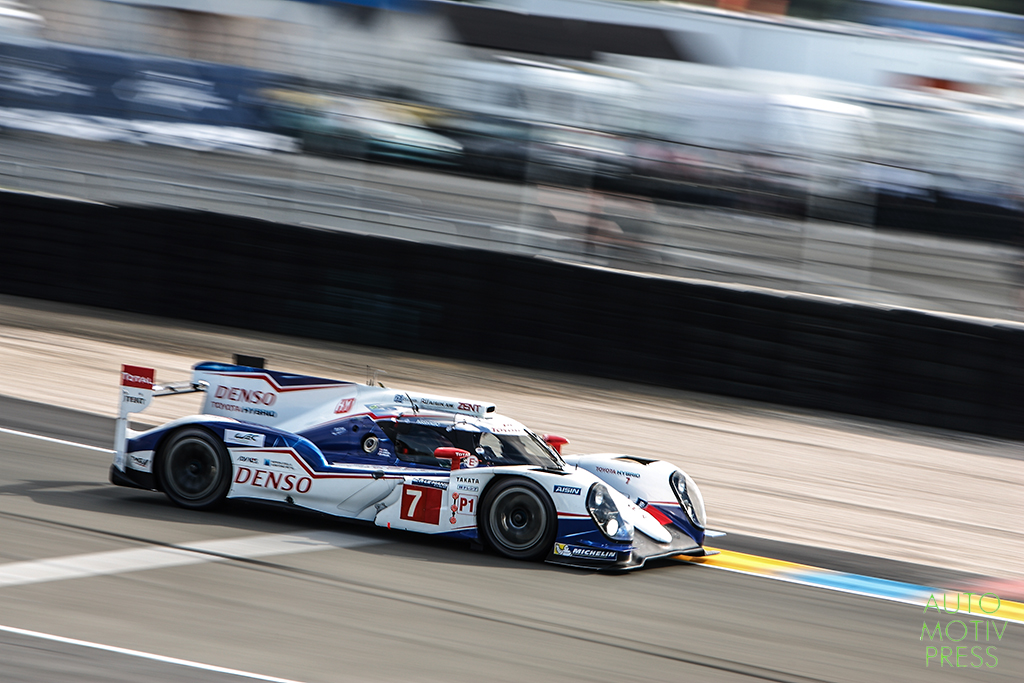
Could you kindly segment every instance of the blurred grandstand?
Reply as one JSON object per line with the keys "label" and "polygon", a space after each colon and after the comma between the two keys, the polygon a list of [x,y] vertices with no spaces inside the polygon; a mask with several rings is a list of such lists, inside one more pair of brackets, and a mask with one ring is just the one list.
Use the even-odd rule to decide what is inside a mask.
{"label": "blurred grandstand", "polygon": [[838,16],[849,21],[881,27],[910,31],[932,33],[968,39],[1019,46],[1024,45],[1024,16],[980,7],[922,2],[915,0],[845,0],[842,4]]}
{"label": "blurred grandstand", "polygon": [[[1024,149],[1024,53],[1013,40],[954,33],[929,37],[881,20],[880,8],[921,9],[920,3],[858,1],[858,22],[819,22],[705,7],[589,0],[519,0],[477,5],[426,1],[302,2],[298,0],[33,0],[0,36],[0,128],[112,142],[240,152],[303,153],[334,159],[422,167],[525,185],[517,230],[548,246],[556,236],[584,234],[589,244],[619,245],[620,260],[650,260],[659,249],[648,223],[655,204],[730,212],[746,219],[803,221],[943,235],[1005,245],[1005,263],[1017,263],[1021,237]],[[949,9],[947,23],[993,14]],[[1006,18],[1000,25],[1008,33],[1018,24]]]}

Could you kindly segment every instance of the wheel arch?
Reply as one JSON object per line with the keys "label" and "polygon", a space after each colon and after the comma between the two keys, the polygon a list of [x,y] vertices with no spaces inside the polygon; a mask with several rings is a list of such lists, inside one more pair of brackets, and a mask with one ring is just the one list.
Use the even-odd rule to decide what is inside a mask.
{"label": "wheel arch", "polygon": [[162,478],[162,463],[167,445],[177,433],[191,429],[198,429],[204,431],[223,446],[228,454],[228,461],[231,470],[230,477],[234,478],[234,464],[230,456],[230,451],[222,435],[218,433],[207,424],[196,422],[192,422],[179,425],[162,433],[154,447],[153,468],[154,485],[159,492],[167,493]]}
{"label": "wheel arch", "polygon": [[483,487],[479,493],[480,500],[482,501],[490,490],[499,482],[511,478],[528,478],[518,474],[506,473],[495,473],[487,482]]}

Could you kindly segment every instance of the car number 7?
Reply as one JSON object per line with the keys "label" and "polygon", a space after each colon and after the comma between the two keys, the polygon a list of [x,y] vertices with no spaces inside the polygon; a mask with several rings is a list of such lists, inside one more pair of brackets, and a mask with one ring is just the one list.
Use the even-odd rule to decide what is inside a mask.
{"label": "car number 7", "polygon": [[407,513],[408,517],[415,518],[415,509],[422,496],[422,491],[417,489],[405,488],[405,493],[414,497],[407,507]]}
{"label": "car number 7", "polygon": [[443,495],[443,490],[436,488],[428,488],[412,485],[405,485],[401,501],[401,519],[438,525]]}

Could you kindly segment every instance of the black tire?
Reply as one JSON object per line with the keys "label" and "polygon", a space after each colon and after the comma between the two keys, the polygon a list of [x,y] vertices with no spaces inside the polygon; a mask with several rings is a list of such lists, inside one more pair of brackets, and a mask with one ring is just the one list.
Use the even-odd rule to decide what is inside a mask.
{"label": "black tire", "polygon": [[230,487],[231,475],[231,463],[227,450],[221,441],[203,428],[183,428],[173,433],[161,449],[158,461],[158,474],[165,494],[176,504],[187,509],[202,510],[211,509],[223,501]]}
{"label": "black tire", "polygon": [[530,480],[519,478],[507,478],[496,482],[484,495],[478,525],[483,540],[498,554],[512,559],[529,560],[542,560],[551,552],[557,533],[557,513],[549,496],[540,486]]}

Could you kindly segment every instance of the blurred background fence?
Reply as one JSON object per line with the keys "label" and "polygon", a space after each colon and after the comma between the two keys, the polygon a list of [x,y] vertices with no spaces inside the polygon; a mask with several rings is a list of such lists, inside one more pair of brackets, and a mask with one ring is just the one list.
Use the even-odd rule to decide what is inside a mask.
{"label": "blurred background fence", "polygon": [[[1014,436],[1020,365],[1012,355],[1024,299],[1024,117],[1024,52],[1012,31],[966,40],[849,23],[813,23],[781,16],[595,0],[507,0],[502,3],[129,0],[38,0],[0,12],[0,188],[9,211],[3,218],[4,292],[193,318],[271,329],[449,355],[578,371]],[[482,330],[450,317],[466,300],[537,335]],[[342,274],[349,278],[340,303],[318,290]],[[147,273],[127,264],[160,262],[173,253],[169,272]],[[433,293],[447,277],[460,285],[450,300]],[[448,340],[455,332],[481,350],[469,354]],[[253,290],[247,279],[257,272],[275,287]],[[214,314],[211,301],[248,315]],[[786,3],[759,3],[760,10],[783,12]],[[248,285],[229,287],[226,268]],[[397,306],[404,285],[412,298]]]}

